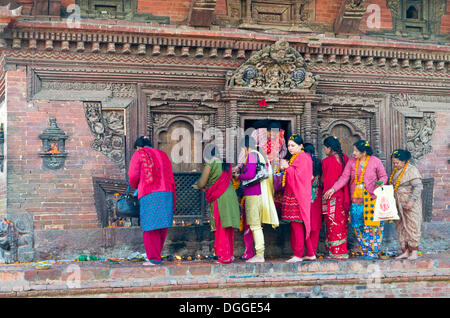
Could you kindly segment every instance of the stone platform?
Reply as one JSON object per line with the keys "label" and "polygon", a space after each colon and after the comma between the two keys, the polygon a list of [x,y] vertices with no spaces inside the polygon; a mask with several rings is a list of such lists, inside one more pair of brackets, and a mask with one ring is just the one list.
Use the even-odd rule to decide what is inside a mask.
{"label": "stone platform", "polygon": [[432,255],[425,255],[414,261],[404,260],[388,260],[366,261],[356,258],[341,261],[322,259],[310,262],[286,263],[286,259],[268,259],[263,264],[248,264],[240,259],[231,264],[224,265],[211,261],[179,261],[165,262],[158,266],[143,266],[142,263],[125,261],[118,263],[103,261],[67,262],[54,264],[50,269],[38,270],[31,264],[0,265],[0,297],[168,297],[173,298],[186,297],[193,298],[216,297],[232,298],[251,297],[317,297],[440,297],[445,298],[450,295],[450,254],[443,253]]}

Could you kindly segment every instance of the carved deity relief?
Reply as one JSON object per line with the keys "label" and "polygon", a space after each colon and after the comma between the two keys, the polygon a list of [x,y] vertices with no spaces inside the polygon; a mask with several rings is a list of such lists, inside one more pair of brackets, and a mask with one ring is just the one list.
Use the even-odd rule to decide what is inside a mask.
{"label": "carved deity relief", "polygon": [[[404,121],[405,131],[403,132],[404,138],[402,142],[411,153],[413,160],[417,162],[427,154],[432,152],[432,147],[431,143],[436,125],[436,120],[434,112],[420,112],[412,101],[417,100],[417,96],[411,95],[404,93],[399,94],[391,95],[391,107],[401,113]],[[420,97],[418,98],[422,99],[425,97]]]}
{"label": "carved deity relief", "polygon": [[91,144],[92,148],[103,153],[117,164],[120,169],[124,169],[125,163],[124,137],[125,133],[124,128],[124,111],[120,109],[116,110],[102,110],[101,103],[91,102],[93,103],[85,103],[85,113],[88,124],[96,139]]}
{"label": "carved deity relief", "polygon": [[236,87],[249,88],[272,89],[280,90],[305,89],[315,91],[317,84],[317,80],[315,76],[307,70],[307,65],[300,53],[290,46],[288,42],[284,40],[278,40],[275,44],[266,47],[252,56],[233,73],[228,73],[226,85],[227,89]]}
{"label": "carved deity relief", "polygon": [[406,142],[407,150],[410,151],[412,156],[415,161],[417,161],[424,157],[427,154],[432,152],[432,147],[431,143],[436,125],[436,121],[434,113],[425,113],[423,118],[406,118],[405,122],[406,130]]}

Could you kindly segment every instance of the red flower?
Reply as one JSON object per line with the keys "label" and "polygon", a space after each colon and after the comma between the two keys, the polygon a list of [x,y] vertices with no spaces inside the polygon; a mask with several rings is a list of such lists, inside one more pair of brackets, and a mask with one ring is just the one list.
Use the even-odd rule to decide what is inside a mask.
{"label": "red flower", "polygon": [[259,101],[258,102],[259,107],[263,106],[267,106],[267,102],[266,102],[265,98]]}

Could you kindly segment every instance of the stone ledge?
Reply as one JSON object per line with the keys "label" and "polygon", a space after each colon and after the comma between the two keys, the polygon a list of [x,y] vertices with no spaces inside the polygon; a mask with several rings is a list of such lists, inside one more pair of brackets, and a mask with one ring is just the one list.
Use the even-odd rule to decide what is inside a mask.
{"label": "stone ledge", "polygon": [[[272,290],[278,288],[299,288],[303,286],[340,286],[345,289],[347,285],[355,285],[359,291],[375,280],[384,287],[394,284],[437,284],[444,282],[446,287],[450,278],[450,259],[448,253],[423,257],[415,261],[401,260],[367,261],[352,259],[343,261],[323,260],[293,264],[286,263],[282,260],[275,260],[261,264],[247,264],[239,260],[229,266],[204,261],[171,263],[153,267],[144,267],[139,263],[124,262],[120,264],[112,264],[101,262],[69,263],[72,265],[70,273],[65,272],[68,265],[57,264],[48,270],[36,270],[30,265],[0,265],[0,297],[68,296],[72,295],[121,294],[154,294],[172,292],[191,293],[209,292],[219,296],[225,290],[266,288]],[[73,281],[73,264],[79,265],[80,281]],[[175,268],[177,275],[173,275]]]}

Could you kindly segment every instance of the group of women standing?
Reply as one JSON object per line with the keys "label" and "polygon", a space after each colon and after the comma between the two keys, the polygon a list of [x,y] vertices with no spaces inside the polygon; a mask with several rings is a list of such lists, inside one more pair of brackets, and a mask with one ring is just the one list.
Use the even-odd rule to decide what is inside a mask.
{"label": "group of women standing", "polygon": [[[349,158],[343,153],[338,138],[331,136],[323,140],[323,149],[327,157],[321,161],[315,156],[313,144],[304,143],[301,135],[293,134],[288,141],[287,148],[291,159],[277,159],[275,172],[273,166],[274,161],[259,151],[255,140],[249,136],[245,137],[242,162],[234,168],[216,155],[214,149],[206,154],[206,162],[200,178],[192,187],[202,189],[210,206],[210,225],[215,234],[214,248],[219,263],[231,263],[234,259],[234,232],[239,229],[244,230],[245,251],[242,258],[251,263],[264,262],[265,241],[262,228],[264,223],[276,228],[279,224],[279,218],[290,223],[290,239],[293,255],[287,262],[296,262],[315,259],[322,222],[326,228],[326,246],[330,259],[348,259],[347,236],[349,223],[355,232],[363,259],[376,259],[380,255],[385,222],[373,220],[376,197],[374,193],[377,187],[387,184],[394,184],[394,193],[400,218],[396,225],[402,252],[397,258],[416,259],[420,239],[422,178],[419,172],[409,161],[411,155],[407,150],[397,149],[391,154],[395,169],[389,178],[380,159],[375,157],[368,141],[360,140],[354,144],[353,157]],[[144,233],[144,243],[150,265],[159,264],[167,228],[171,226],[175,196],[175,189],[170,162],[163,152],[146,144],[135,153],[131,159],[129,174],[130,185],[138,189],[141,206],[141,222]],[[276,199],[277,191],[282,203],[277,212]],[[276,178],[281,178],[281,187],[275,188]],[[267,176],[260,178],[261,171],[267,171]],[[243,193],[239,193],[238,188],[243,188]]]}

